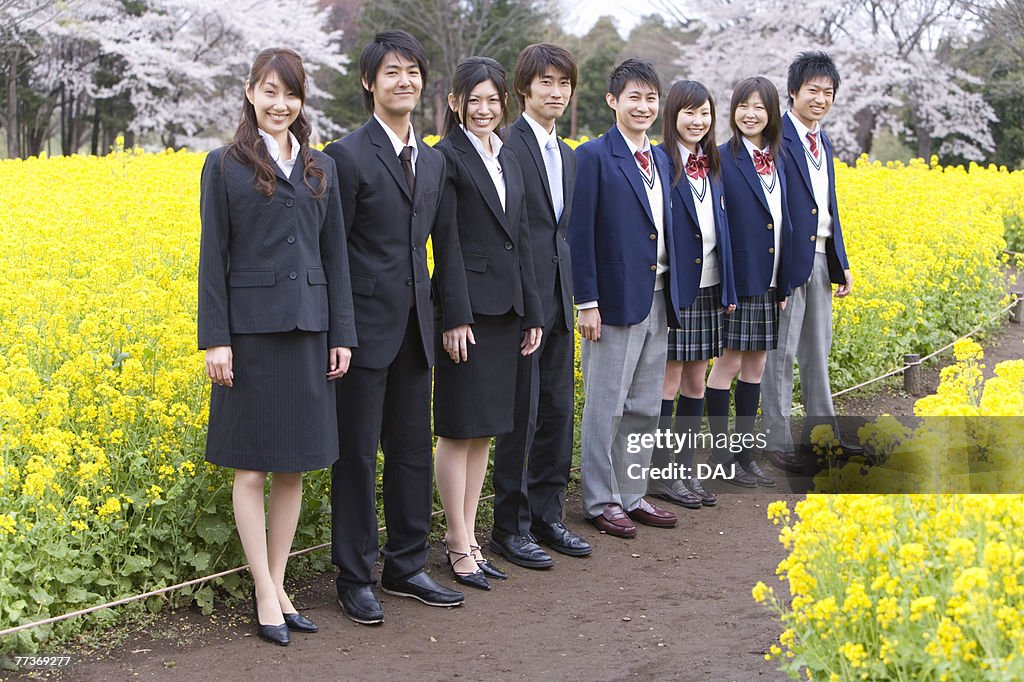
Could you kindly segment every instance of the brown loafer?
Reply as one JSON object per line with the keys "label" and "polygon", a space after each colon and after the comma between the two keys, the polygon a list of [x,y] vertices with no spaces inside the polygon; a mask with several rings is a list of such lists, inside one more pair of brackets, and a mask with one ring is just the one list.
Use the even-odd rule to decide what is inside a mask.
{"label": "brown loafer", "polygon": [[796,473],[802,473],[805,466],[805,459],[799,456],[794,452],[784,452],[768,450],[764,450],[762,454],[775,466],[783,470]]}
{"label": "brown loafer", "polygon": [[624,538],[632,538],[636,536],[637,530],[635,526],[619,505],[613,504],[608,504],[599,516],[588,519],[590,522],[601,531],[614,536]]}
{"label": "brown loafer", "polygon": [[628,516],[634,520],[645,525],[662,528],[671,528],[676,526],[678,520],[676,515],[672,512],[656,507],[648,502],[642,497],[637,508],[628,512]]}

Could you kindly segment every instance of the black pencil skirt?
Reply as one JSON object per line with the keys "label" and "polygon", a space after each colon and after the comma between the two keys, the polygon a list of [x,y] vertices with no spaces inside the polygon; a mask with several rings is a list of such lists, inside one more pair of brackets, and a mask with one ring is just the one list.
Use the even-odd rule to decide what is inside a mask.
{"label": "black pencil skirt", "polygon": [[436,358],[433,395],[434,431],[437,436],[459,439],[490,437],[511,432],[514,427],[514,403],[519,352],[522,338],[521,317],[512,312],[500,316],[474,315],[473,331],[476,344],[469,346],[467,362],[454,363],[444,349],[440,332],[436,337]]}
{"label": "black pencil skirt", "polygon": [[290,332],[263,334],[234,334],[232,340],[234,385],[230,388],[212,384],[206,458],[211,463],[231,468],[270,472],[298,472],[327,468],[338,459],[338,441],[335,384],[326,379],[329,361],[326,332],[308,332],[294,330]]}

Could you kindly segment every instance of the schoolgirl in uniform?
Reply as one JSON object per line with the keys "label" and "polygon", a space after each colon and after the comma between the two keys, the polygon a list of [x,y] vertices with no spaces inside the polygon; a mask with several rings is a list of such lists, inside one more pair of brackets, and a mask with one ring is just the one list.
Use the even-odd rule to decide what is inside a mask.
{"label": "schoolgirl in uniform", "polygon": [[[714,364],[708,379],[706,399],[712,433],[721,434],[727,432],[730,391],[734,378],[738,375],[734,396],[737,434],[752,436],[760,395],[760,385],[768,351],[777,347],[779,311],[785,307],[788,290],[786,261],[791,229],[786,207],[786,184],[779,165],[782,129],[779,95],[775,86],[765,77],[753,77],[738,83],[732,96],[729,122],[733,137],[719,148],[739,303],[736,312],[725,321],[725,352]],[[747,475],[737,479],[747,486],[775,486],[775,481],[762,470],[748,446],[735,454],[735,461]]]}
{"label": "schoolgirl in uniform", "polygon": [[[668,357],[663,388],[662,419],[670,422],[674,400],[678,394],[676,431],[681,434],[699,433],[704,401],[705,377],[709,360],[723,351],[724,317],[735,308],[736,296],[733,281],[733,268],[718,150],[715,144],[715,108],[710,92],[700,82],[683,80],[674,83],[666,97],[663,121],[663,142],[655,151],[667,157],[672,171],[672,218],[677,252],[673,262],[679,263],[680,329],[669,329]],[[685,474],[677,481],[652,483],[648,490],[663,499],[694,509],[716,504],[716,498],[704,489],[694,471],[694,448],[684,447],[676,462]],[[668,465],[669,452],[655,451],[652,467]]]}
{"label": "schoolgirl in uniform", "polygon": [[512,432],[518,356],[534,353],[541,341],[542,309],[536,286],[530,247],[524,181],[514,153],[504,149],[495,131],[507,119],[506,73],[497,61],[484,57],[469,57],[459,64],[453,77],[443,140],[437,146],[446,157],[447,178],[441,205],[444,219],[456,219],[473,315],[471,346],[456,345],[447,333],[439,334],[434,389],[434,430],[438,438],[435,457],[435,477],[446,518],[445,550],[457,582],[482,589],[491,589],[486,577],[508,577],[483,559],[475,534],[475,520],[483,479],[486,474],[491,436]]}
{"label": "schoolgirl in uniform", "polygon": [[[335,165],[327,156],[309,148],[310,125],[302,110],[307,80],[301,58],[290,49],[270,48],[257,55],[246,82],[240,122],[231,143],[208,154],[202,173],[200,210],[202,227],[199,263],[198,348],[206,350],[206,371],[212,382],[206,458],[212,463],[235,469],[233,503],[236,525],[254,581],[254,605],[260,638],[281,645],[289,644],[289,630],[314,633],[318,627],[297,612],[282,585],[301,505],[303,471],[326,468],[339,457],[333,380],[345,374],[356,339],[346,241]],[[264,484],[272,471],[269,512],[265,527]]]}

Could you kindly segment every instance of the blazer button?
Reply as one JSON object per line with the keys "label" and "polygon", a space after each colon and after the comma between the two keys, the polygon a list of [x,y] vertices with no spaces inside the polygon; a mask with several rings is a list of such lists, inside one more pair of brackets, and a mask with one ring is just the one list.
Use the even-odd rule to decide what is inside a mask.
{"label": "blazer button", "polygon": [[512,242],[507,240],[504,244],[504,248],[509,251],[512,250],[513,246]]}
{"label": "blazer button", "polygon": [[774,227],[772,223],[770,223],[766,225],[768,230],[773,230],[773,226]]}
{"label": "blazer button", "polygon": [[649,239],[653,241],[657,239],[657,234],[655,233],[653,233],[649,235]]}
{"label": "blazer button", "polygon": [[657,268],[657,265],[655,264],[650,266],[650,270],[654,272],[656,272]]}
{"label": "blazer button", "polygon": [[293,280],[297,279],[297,273],[293,271],[289,273],[289,279]]}
{"label": "blazer button", "polygon": [[551,259],[552,262],[557,264],[558,263],[560,262],[560,258],[557,256],[553,256]]}
{"label": "blazer button", "polygon": [[406,285],[408,286],[412,286],[413,284],[413,280],[412,278],[408,278],[406,281]]}
{"label": "blazer button", "polygon": [[291,207],[294,205],[294,201],[290,199],[288,199],[285,203],[287,207]]}
{"label": "blazer button", "polygon": [[694,262],[696,263],[694,264],[701,264],[702,262],[701,258],[696,258]]}
{"label": "blazer button", "polygon": [[694,235],[697,240],[702,239],[702,234],[699,232],[698,232]]}
{"label": "blazer button", "polygon": [[295,242],[295,238],[293,235],[289,235],[287,238],[287,243],[292,244],[296,243]]}
{"label": "blazer button", "polygon": [[811,212],[812,215],[816,215],[817,213],[817,209],[812,207]]}
{"label": "blazer button", "polygon": [[414,244],[413,244],[412,249],[414,252],[418,250],[418,245]]}
{"label": "blazer button", "polygon": [[769,254],[774,254],[775,252],[775,251],[774,247],[770,247],[768,250]]}
{"label": "blazer button", "polygon": [[816,241],[816,237],[815,235],[811,235],[809,239],[813,242]]}

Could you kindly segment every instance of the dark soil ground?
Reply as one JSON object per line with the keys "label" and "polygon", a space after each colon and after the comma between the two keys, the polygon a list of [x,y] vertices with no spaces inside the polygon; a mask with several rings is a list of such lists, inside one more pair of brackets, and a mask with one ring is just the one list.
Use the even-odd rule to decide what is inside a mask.
{"label": "dark soil ground", "polygon": [[[121,638],[124,643],[78,654],[75,664],[54,677],[75,680],[170,679],[204,680],[331,679],[510,680],[551,678],[573,680],[679,679],[687,681],[782,680],[787,678],[762,657],[781,630],[773,615],[752,601],[751,588],[758,579],[778,586],[773,572],[785,553],[777,539],[777,529],[766,518],[767,503],[781,498],[793,505],[802,497],[783,486],[751,494],[724,492],[717,507],[693,511],[681,509],[678,528],[666,530],[641,527],[637,539],[623,540],[597,533],[580,515],[578,498],[567,503],[569,526],[593,542],[594,555],[578,560],[555,554],[556,566],[546,572],[523,569],[496,560],[512,574],[508,582],[495,581],[491,593],[470,590],[462,608],[438,609],[381,593],[386,622],[373,628],[347,621],[336,602],[332,574],[323,574],[295,586],[296,604],[321,627],[317,635],[295,635],[289,648],[271,646],[256,638],[247,603],[232,611],[221,605],[210,618],[186,609],[159,615],[159,620]],[[838,401],[837,412],[848,415],[911,414],[914,398],[902,392],[899,376],[869,394],[854,394]],[[1001,360],[1024,357],[1024,326],[1008,323],[984,341],[988,370]],[[434,548],[427,570],[442,583],[455,586],[438,547]],[[924,387],[930,393],[938,385],[938,367],[953,360],[950,351],[925,370]]]}

